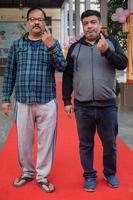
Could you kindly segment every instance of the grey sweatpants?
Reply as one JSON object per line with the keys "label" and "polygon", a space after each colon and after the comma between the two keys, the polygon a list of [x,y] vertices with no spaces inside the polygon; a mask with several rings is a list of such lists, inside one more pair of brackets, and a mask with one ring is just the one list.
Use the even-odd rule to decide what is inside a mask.
{"label": "grey sweatpants", "polygon": [[[19,162],[22,172],[23,177],[33,177],[36,170],[36,178],[38,182],[42,181],[46,181],[51,169],[53,158],[54,149],[56,136],[57,111],[57,103],[55,99],[45,104],[25,104],[17,102],[16,105],[16,123],[18,138],[18,150]],[[37,138],[38,136],[37,142],[38,140],[37,149],[37,155],[36,168],[34,167],[33,162],[33,153],[34,135],[35,125],[37,128]]]}

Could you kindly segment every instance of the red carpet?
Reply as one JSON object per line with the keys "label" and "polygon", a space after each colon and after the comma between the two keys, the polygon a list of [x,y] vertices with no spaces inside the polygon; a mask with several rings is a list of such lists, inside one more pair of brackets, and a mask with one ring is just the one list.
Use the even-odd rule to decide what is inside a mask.
{"label": "red carpet", "polygon": [[6,142],[3,148],[0,152],[0,161],[1,165],[0,170],[0,200],[75,200],[127,200],[133,200],[133,152],[118,138],[118,171],[117,175],[120,180],[121,184],[118,189],[113,189],[108,187],[106,183],[103,179],[102,168],[101,145],[98,138],[96,138],[95,159],[95,167],[98,171],[97,188],[96,192],[92,193],[88,193],[83,190],[83,185],[82,170],[80,164],[79,158],[78,141],[74,116],[70,119],[67,118],[63,110],[63,104],[61,100],[61,85],[59,80],[58,84],[58,98],[59,104],[58,129],[57,142],[54,163],[50,177],[50,180],[55,184],[56,188],[56,192],[51,194],[45,194],[36,184],[34,180],[25,186],[20,188],[15,188],[11,185],[13,180],[20,175],[17,157],[17,150],[16,135],[15,126],[12,127],[10,133]]}

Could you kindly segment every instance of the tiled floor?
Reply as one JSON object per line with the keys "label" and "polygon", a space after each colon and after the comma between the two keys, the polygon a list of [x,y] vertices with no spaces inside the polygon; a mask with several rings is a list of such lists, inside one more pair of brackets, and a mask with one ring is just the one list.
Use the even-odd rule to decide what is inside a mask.
{"label": "tiled floor", "polygon": [[[133,149],[133,110],[131,110],[127,108],[123,108],[119,106],[119,110],[118,114],[119,120],[119,135],[126,144],[132,149]],[[1,109],[1,95],[0,96],[0,147],[1,149],[5,141],[8,133],[10,129],[11,124],[13,119],[13,113],[8,117],[4,116]],[[0,79],[0,94],[1,94],[2,78],[1,76]],[[57,76],[60,77],[60,75]]]}

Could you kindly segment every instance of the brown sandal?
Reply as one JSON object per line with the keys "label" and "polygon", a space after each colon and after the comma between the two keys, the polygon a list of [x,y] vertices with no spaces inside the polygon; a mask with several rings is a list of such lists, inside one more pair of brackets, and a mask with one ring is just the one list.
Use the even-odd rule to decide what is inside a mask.
{"label": "brown sandal", "polygon": [[48,182],[49,181],[45,182],[37,182],[37,185],[45,192],[50,193],[55,191],[55,188],[53,184]]}
{"label": "brown sandal", "polygon": [[20,187],[33,180],[33,178],[27,177],[23,177],[21,176],[16,179],[15,180],[13,183],[13,186],[16,187]]}

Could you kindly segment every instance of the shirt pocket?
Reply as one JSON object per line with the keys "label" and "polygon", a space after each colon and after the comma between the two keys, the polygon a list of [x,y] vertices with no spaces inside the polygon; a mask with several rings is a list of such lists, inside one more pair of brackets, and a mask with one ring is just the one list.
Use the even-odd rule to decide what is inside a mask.
{"label": "shirt pocket", "polygon": [[27,63],[28,60],[32,58],[29,57],[30,53],[28,56],[28,48],[26,47],[22,48],[17,49],[17,62],[19,66],[22,66],[26,67]]}

